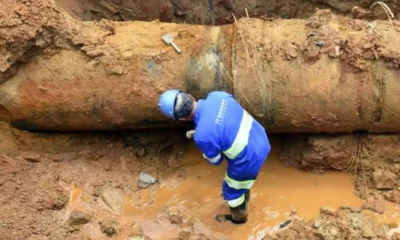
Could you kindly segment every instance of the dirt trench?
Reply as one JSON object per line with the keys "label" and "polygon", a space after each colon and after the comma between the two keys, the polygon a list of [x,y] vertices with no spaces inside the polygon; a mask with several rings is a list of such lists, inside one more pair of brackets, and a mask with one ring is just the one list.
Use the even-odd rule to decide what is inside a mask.
{"label": "dirt trench", "polygon": [[[376,1],[368,0],[348,0],[344,1],[330,0],[285,0],[281,1],[269,0],[255,0],[251,1],[237,0],[202,0],[198,1],[182,0],[156,0],[144,1],[122,0],[73,0],[69,1],[61,0],[57,0],[57,4],[62,7],[75,18],[87,21],[106,19],[117,21],[129,21],[133,20],[150,21],[158,19],[163,22],[187,23],[192,24],[224,24],[233,22],[233,14],[239,17],[245,16],[245,9],[248,9],[250,17],[277,18],[306,18],[311,16],[315,12],[316,8],[323,9],[329,9],[334,13],[347,16],[351,15],[352,9],[356,6],[367,9]],[[372,8],[371,17],[377,19],[387,19],[386,13],[379,8]],[[399,3],[395,1],[385,1],[398,19],[400,7]]]}
{"label": "dirt trench", "polygon": [[[399,239],[400,210],[399,173],[399,135],[378,135],[361,133],[345,135],[302,135],[277,138],[283,145],[282,151],[275,151],[255,187],[254,202],[251,206],[251,221],[245,226],[236,226],[228,223],[220,225],[212,220],[216,213],[226,213],[228,209],[219,195],[224,168],[211,169],[183,136],[184,130],[134,131],[119,131],[96,133],[34,133],[20,130],[0,121],[0,239],[203,239]],[[77,50],[86,52],[89,56],[88,61],[103,54],[96,51],[97,40],[113,34],[114,28],[106,21],[101,21],[93,32],[86,32],[101,38],[88,38],[79,34],[91,27],[92,23],[75,25],[76,22],[49,1],[3,1],[5,6],[14,8],[13,13],[6,7],[0,8],[2,20],[1,39],[3,59],[1,67],[3,81],[17,73],[19,64],[24,66],[33,56],[44,55],[44,59],[50,60],[62,50],[70,53]],[[151,2],[138,6],[124,6],[129,1],[113,3],[102,1],[71,2],[71,8],[84,15],[87,20],[106,18],[116,20],[142,19],[149,20],[157,18],[166,21],[211,24],[204,7],[191,14],[184,5],[180,14],[173,5],[172,17],[168,0],[149,17],[146,10],[158,3]],[[269,6],[271,10],[249,8],[251,16],[282,17],[298,17],[309,16],[317,4],[305,1],[303,5],[275,1]],[[224,9],[216,8],[216,24],[231,22],[230,13],[239,14],[240,10],[230,9],[220,2]],[[350,12],[353,2],[337,2],[328,2],[333,11]],[[0,106],[0,114],[6,120],[11,120],[13,114],[6,108]],[[139,181],[144,172],[155,178],[155,182],[148,183]],[[121,73],[117,62],[109,61],[108,67],[117,74]],[[285,167],[277,161],[278,153],[282,162],[307,172]],[[351,26],[357,29],[361,26],[360,22],[351,20]],[[285,48],[281,52],[289,52],[281,56],[292,58],[292,54]],[[26,88],[25,97],[29,98],[33,88]],[[37,90],[46,96],[46,90],[38,86]],[[317,16],[310,21],[316,24],[321,18]],[[140,9],[143,15],[137,15],[132,9]],[[360,6],[368,6],[371,2],[363,1]],[[32,77],[27,70],[24,80]],[[76,59],[70,59],[68,64],[74,65]],[[49,74],[47,81],[57,74]],[[355,190],[350,176],[354,176]],[[50,66],[44,64],[43,71]],[[67,117],[61,114],[59,120]]]}
{"label": "dirt trench", "polygon": [[[316,174],[286,167],[277,160],[279,155],[283,162],[287,162],[286,155],[292,154],[292,143],[284,138],[271,136],[273,150],[254,188],[250,212],[250,221],[245,225],[238,226],[228,223],[216,223],[214,215],[228,212],[228,208],[220,196],[220,186],[226,166],[214,167],[208,164],[190,142],[184,139],[184,133],[175,131],[155,131],[64,134],[52,133],[33,133],[16,129],[5,123],[0,123],[0,227],[1,239],[200,239],[351,239],[355,236],[361,236],[365,239],[395,239],[400,221],[400,210],[397,204],[384,201],[385,193],[370,186],[369,194],[365,194],[365,188],[360,188],[358,174],[356,179],[357,193],[361,198],[355,196],[351,175],[343,172],[330,172],[324,160],[310,164],[307,169],[327,170],[326,174]],[[381,164],[386,164],[385,159],[375,158],[376,164],[365,165],[367,177],[373,171],[382,171]],[[377,178],[375,183],[396,188],[390,180],[380,180],[381,175],[374,173]],[[139,181],[144,173],[156,178],[155,182],[145,182]],[[326,139],[323,146],[332,146]],[[339,148],[338,155],[345,156]],[[341,159],[336,159],[337,164],[342,164]],[[285,147],[280,151],[281,141]],[[337,195],[338,188],[342,194]],[[292,162],[297,158],[291,157]]]}

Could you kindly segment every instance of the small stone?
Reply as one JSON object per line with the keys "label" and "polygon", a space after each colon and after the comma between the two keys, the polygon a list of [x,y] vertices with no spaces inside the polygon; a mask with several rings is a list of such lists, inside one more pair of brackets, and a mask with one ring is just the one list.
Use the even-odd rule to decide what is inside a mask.
{"label": "small stone", "polygon": [[341,44],[341,40],[339,39],[335,39],[334,42],[336,45],[340,45]]}
{"label": "small stone", "polygon": [[364,226],[362,230],[362,236],[366,238],[372,238],[376,236],[372,229],[369,227],[368,226]]}
{"label": "small stone", "polygon": [[139,148],[136,152],[137,157],[144,157],[146,153],[145,148],[141,147],[143,148]]}
{"label": "small stone", "polygon": [[333,236],[337,236],[338,232],[336,228],[332,227],[330,230],[331,235]]}
{"label": "small stone", "polygon": [[325,42],[321,40],[322,41],[318,41],[314,43],[319,47],[324,47],[325,46]]}
{"label": "small stone", "polygon": [[106,220],[99,222],[100,228],[102,232],[108,236],[112,236],[117,233],[117,229],[116,227],[117,223],[115,221],[111,220]]}
{"label": "small stone", "polygon": [[369,42],[368,42],[363,45],[363,49],[366,49],[364,50],[369,49],[370,49],[375,45],[373,43]]}
{"label": "small stone", "polygon": [[320,210],[320,214],[322,215],[324,214],[332,216],[336,214],[336,210],[332,208],[328,207],[322,207]]}
{"label": "small stone", "polygon": [[191,233],[191,232],[186,230],[182,230],[179,234],[178,238],[179,240],[183,240],[190,239]]}
{"label": "small stone", "polygon": [[182,215],[182,211],[179,209],[175,207],[172,207],[167,210],[168,216],[169,219],[171,223],[176,224],[181,224],[183,220]]}
{"label": "small stone", "polygon": [[41,155],[37,153],[27,153],[25,154],[24,155],[24,159],[28,161],[36,162],[40,162],[41,160]]}
{"label": "small stone", "polygon": [[136,236],[129,239],[130,240],[144,240],[146,239],[142,236]]}
{"label": "small stone", "polygon": [[101,194],[101,198],[113,211],[120,212],[124,206],[125,200],[124,194],[122,190],[113,188],[104,188]]}
{"label": "small stone", "polygon": [[297,216],[297,210],[296,209],[292,209],[290,213],[290,216]]}
{"label": "small stone", "polygon": [[319,220],[315,220],[313,226],[315,228],[319,228],[321,226],[321,222]]}
{"label": "small stone", "polygon": [[298,56],[297,51],[295,46],[292,46],[288,48],[286,52],[286,53],[289,58],[288,59],[292,58],[296,58]]}
{"label": "small stone", "polygon": [[78,225],[83,225],[89,222],[90,221],[90,217],[89,214],[77,210],[73,210],[68,219],[69,226],[70,224],[71,226]]}
{"label": "small stone", "polygon": [[141,172],[139,176],[138,183],[138,187],[141,188],[147,188],[151,185],[156,183],[158,181],[157,178],[154,177],[150,175],[143,172]]}

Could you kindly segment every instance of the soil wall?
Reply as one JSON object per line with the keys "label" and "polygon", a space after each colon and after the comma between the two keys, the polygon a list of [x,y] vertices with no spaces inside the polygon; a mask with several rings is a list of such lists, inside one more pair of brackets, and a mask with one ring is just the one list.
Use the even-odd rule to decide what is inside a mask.
{"label": "soil wall", "polygon": [[[151,21],[157,19],[164,22],[169,22],[197,24],[224,24],[233,22],[232,14],[240,17],[245,15],[245,8],[247,8],[251,17],[282,18],[306,18],[311,16],[315,12],[316,8],[323,9],[329,9],[337,14],[346,15],[350,15],[353,7],[357,6],[368,9],[375,1],[369,0],[348,0],[344,1],[332,0],[283,0],[279,1],[273,0],[255,0],[251,1],[239,0],[202,0],[198,1],[182,0],[151,0],[147,1],[119,0],[57,0],[57,3],[73,16],[78,19],[89,21],[105,19],[120,21],[138,20],[147,21]],[[381,8],[373,8],[371,18],[387,19],[387,16]],[[398,2],[393,1],[384,1],[398,17],[400,6]]]}
{"label": "soil wall", "polygon": [[400,203],[399,179],[400,161],[399,162],[400,150],[400,140],[399,135],[392,135],[374,134],[359,133],[352,134],[329,136],[325,135],[291,136],[283,139],[284,146],[280,155],[280,159],[286,164],[294,167],[321,173],[325,170],[336,170],[352,172],[355,176],[357,194],[364,198],[370,197],[380,199],[384,198],[388,200]]}

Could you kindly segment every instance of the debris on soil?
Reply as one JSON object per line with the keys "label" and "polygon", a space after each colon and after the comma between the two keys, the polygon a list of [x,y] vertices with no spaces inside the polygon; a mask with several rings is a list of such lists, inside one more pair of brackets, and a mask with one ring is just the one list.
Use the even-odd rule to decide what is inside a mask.
{"label": "debris on soil", "polygon": [[366,10],[360,7],[356,6],[352,9],[351,13],[353,18],[356,19],[369,19],[373,17],[373,14],[368,10]]}
{"label": "debris on soil", "polygon": [[327,208],[325,208],[320,210],[320,216],[316,219],[306,222],[303,220],[295,220],[289,227],[274,234],[274,236],[269,236],[263,239],[288,239],[310,240],[347,239],[361,239],[360,236],[366,239],[387,239],[386,234],[389,230],[397,227],[397,224],[393,223],[388,224],[378,223],[374,217],[362,211],[354,211],[350,208],[341,208],[337,211]]}
{"label": "debris on soil", "polygon": [[[155,173],[162,174],[170,170],[165,162],[155,156],[161,153],[154,152],[155,155],[149,162],[146,155],[143,159],[136,156],[136,147],[127,145],[119,133],[82,133],[78,134],[34,133],[18,130],[11,127],[9,123],[0,122],[0,235],[5,239],[101,239],[104,234],[98,221],[102,222],[103,230],[110,234],[116,231],[110,240],[117,235],[122,238],[127,239],[133,235],[135,220],[130,218],[122,220],[114,218],[122,212],[126,195],[138,192],[136,182],[142,169],[154,169]],[[147,131],[146,141],[139,137],[138,141],[147,142],[157,147],[157,133],[151,138],[151,131]],[[115,219],[116,225],[109,224],[104,220]],[[107,172],[103,166],[110,163],[112,167]],[[182,171],[176,171],[176,178],[181,179]],[[25,160],[30,159],[40,159],[40,161]]]}
{"label": "debris on soil", "polygon": [[91,218],[92,217],[88,214],[78,210],[73,210],[70,215],[68,221],[69,225],[73,225],[71,226],[78,225],[83,225],[89,222]]}
{"label": "debris on soil", "polygon": [[176,224],[181,224],[183,220],[182,217],[182,210],[178,208],[174,207],[172,207],[167,210],[168,216],[169,219],[171,223]]}
{"label": "debris on soil", "polygon": [[373,199],[375,198],[371,198],[367,199],[367,202],[362,205],[361,208],[365,210],[369,210],[380,214],[384,214],[386,210],[386,207],[384,201],[378,200]]}
{"label": "debris on soil", "polygon": [[100,222],[99,221],[100,228],[103,233],[110,237],[116,234],[117,232],[118,227],[118,223],[116,221],[112,220],[105,220]]}
{"label": "debris on soil", "polygon": [[158,180],[158,179],[146,173],[142,172],[141,172],[139,176],[138,183],[138,187],[141,188],[147,188],[151,185],[155,184]]}
{"label": "debris on soil", "polygon": [[183,209],[178,207],[169,207],[166,212],[170,223],[179,225],[182,228],[187,228],[193,226],[194,222],[194,220],[192,217],[185,213]]}
{"label": "debris on soil", "polygon": [[37,153],[28,153],[24,155],[25,160],[35,162],[40,162],[41,160],[41,155]]}
{"label": "debris on soil", "polygon": [[293,221],[290,220],[288,220],[283,223],[279,225],[279,229],[280,227],[281,229],[286,227]]}
{"label": "debris on soil", "polygon": [[101,194],[101,198],[106,204],[106,205],[114,211],[116,212],[120,212],[123,208],[125,203],[125,196],[122,190],[114,188],[106,187],[105,187],[102,192]]}

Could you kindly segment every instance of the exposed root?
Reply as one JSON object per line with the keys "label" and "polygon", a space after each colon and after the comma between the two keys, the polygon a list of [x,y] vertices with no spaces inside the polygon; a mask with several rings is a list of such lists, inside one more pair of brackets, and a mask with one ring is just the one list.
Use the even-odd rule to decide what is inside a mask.
{"label": "exposed root", "polygon": [[388,17],[390,21],[393,17],[394,19],[394,15],[393,13],[389,7],[383,2],[379,1],[374,3],[370,6],[370,10],[371,10],[377,5],[381,6],[384,10],[388,16]]}
{"label": "exposed root", "polygon": [[253,108],[252,109],[256,112],[257,111],[256,109],[251,103],[248,99],[243,93],[240,89],[235,89],[234,86],[235,86],[235,82],[233,78],[232,77],[226,69],[223,63],[222,63],[218,60],[220,68],[224,71],[225,71],[225,72],[232,83],[234,90],[234,92],[239,92],[239,93],[246,101],[249,106]]}
{"label": "exposed root", "polygon": [[[237,19],[235,15],[233,14],[234,23],[239,34],[244,47],[246,52],[246,72],[248,73],[253,72],[254,79],[257,85],[259,96],[263,99],[262,104],[262,109],[265,109],[267,116],[266,118],[262,112],[265,110],[258,111],[252,106],[253,109],[256,115],[265,119],[267,119],[266,125],[268,126],[272,124],[271,115],[271,105],[272,100],[271,93],[271,89],[266,89],[264,80],[263,71],[263,64],[262,57],[257,48],[255,42],[254,37],[249,29],[248,19],[250,19],[249,14],[247,8],[245,8],[246,16],[244,21],[245,25],[245,30],[247,34],[243,33],[241,29],[239,28]],[[248,98],[242,94],[245,99]]]}
{"label": "exposed root", "polygon": [[354,171],[354,175],[356,178],[360,167],[362,174],[362,181],[364,185],[365,189],[368,189],[368,180],[366,174],[364,163],[364,155],[369,155],[368,150],[366,147],[365,141],[365,137],[367,137],[363,134],[355,134],[352,143],[354,146],[354,151],[351,157],[344,167],[340,167],[342,166],[336,166],[333,164],[331,164],[332,168],[333,168],[340,171],[349,172],[353,170]]}

